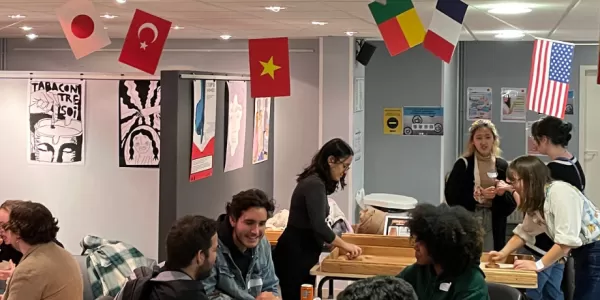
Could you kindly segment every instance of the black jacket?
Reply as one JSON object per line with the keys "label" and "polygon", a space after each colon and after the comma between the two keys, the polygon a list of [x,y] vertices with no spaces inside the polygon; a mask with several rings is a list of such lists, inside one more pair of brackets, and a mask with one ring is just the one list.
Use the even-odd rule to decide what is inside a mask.
{"label": "black jacket", "polygon": [[208,300],[201,281],[191,279],[188,275],[182,272],[161,270],[157,268],[153,269],[146,267],[141,267],[134,270],[136,278],[127,282],[121,291],[114,300]]}
{"label": "black jacket", "polygon": [[[456,161],[445,185],[445,194],[446,202],[450,205],[459,205],[464,207],[470,211],[474,211],[478,202],[474,199],[473,194],[475,182],[474,173],[474,155],[466,157],[468,166],[461,157]],[[516,203],[511,193],[506,192],[503,196],[497,196],[492,201],[492,230],[494,242],[494,250],[499,251],[503,248],[506,242],[506,237],[507,217],[516,209]],[[509,164],[502,158],[496,158],[496,170],[498,174],[497,180],[506,180],[506,172]]]}

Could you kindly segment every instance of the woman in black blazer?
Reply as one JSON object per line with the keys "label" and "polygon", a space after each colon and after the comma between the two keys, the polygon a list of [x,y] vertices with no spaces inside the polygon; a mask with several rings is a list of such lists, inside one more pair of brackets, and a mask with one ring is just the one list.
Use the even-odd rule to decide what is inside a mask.
{"label": "woman in black blazer", "polygon": [[469,129],[470,136],[465,153],[456,161],[445,185],[445,194],[446,202],[450,205],[459,205],[474,213],[476,217],[480,219],[484,232],[484,251],[499,250],[503,248],[506,242],[507,217],[516,209],[516,203],[512,195],[513,189],[505,183],[508,163],[500,157],[499,136],[493,123],[488,120],[476,120]]}

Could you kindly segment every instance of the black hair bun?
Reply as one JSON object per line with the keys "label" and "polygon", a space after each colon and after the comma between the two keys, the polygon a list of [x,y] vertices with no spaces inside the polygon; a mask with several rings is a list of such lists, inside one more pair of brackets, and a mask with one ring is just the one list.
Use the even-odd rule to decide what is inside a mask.
{"label": "black hair bun", "polygon": [[572,130],[573,127],[571,123],[569,122],[563,122],[560,127],[561,132],[565,134],[566,136],[568,133],[569,137],[571,135],[569,134]]}

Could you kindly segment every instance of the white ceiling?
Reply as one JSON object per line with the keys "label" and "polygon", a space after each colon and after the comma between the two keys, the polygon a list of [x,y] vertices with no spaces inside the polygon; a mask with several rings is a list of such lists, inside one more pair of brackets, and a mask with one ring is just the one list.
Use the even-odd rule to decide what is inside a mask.
{"label": "white ceiling", "polygon": [[[117,15],[114,19],[104,20],[111,37],[119,38],[125,36],[134,10],[138,8],[172,21],[174,25],[186,27],[181,30],[171,30],[169,38],[217,38],[223,34],[229,34],[236,38],[251,38],[285,36],[292,38],[306,38],[320,36],[344,36],[346,31],[358,32],[356,36],[378,38],[379,34],[368,8],[369,0],[128,0],[126,4],[119,4],[114,0],[93,0],[99,13]],[[546,37],[552,28],[559,26],[550,38],[559,40],[578,41],[598,41],[600,34],[600,0],[505,0],[462,0],[471,6],[480,7],[480,9],[470,7],[464,23],[477,40],[493,40],[497,31],[512,28],[488,15],[483,7],[489,4],[511,2],[526,2],[536,6],[531,13],[520,15],[509,15],[497,16],[505,21],[535,36]],[[53,11],[67,0],[0,0],[0,37],[24,37],[25,32],[18,27],[26,25],[33,27],[32,31],[42,37],[63,37],[62,31]],[[426,28],[437,0],[412,0]],[[277,13],[265,10],[265,6],[282,6],[288,8]],[[7,17],[16,14],[26,15],[20,24],[12,24],[16,21]],[[474,40],[473,36],[463,29],[462,40]],[[329,23],[323,26],[312,25],[311,21],[323,21]],[[573,9],[569,10],[571,3],[578,3]],[[562,21],[560,17],[568,13]]]}

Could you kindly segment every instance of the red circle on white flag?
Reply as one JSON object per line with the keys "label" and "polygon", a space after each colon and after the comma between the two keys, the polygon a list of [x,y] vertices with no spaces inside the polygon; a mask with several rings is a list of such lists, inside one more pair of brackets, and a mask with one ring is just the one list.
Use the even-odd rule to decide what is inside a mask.
{"label": "red circle on white flag", "polygon": [[71,21],[71,30],[74,36],[78,38],[83,39],[90,37],[94,33],[95,25],[93,19],[87,15],[78,15]]}

